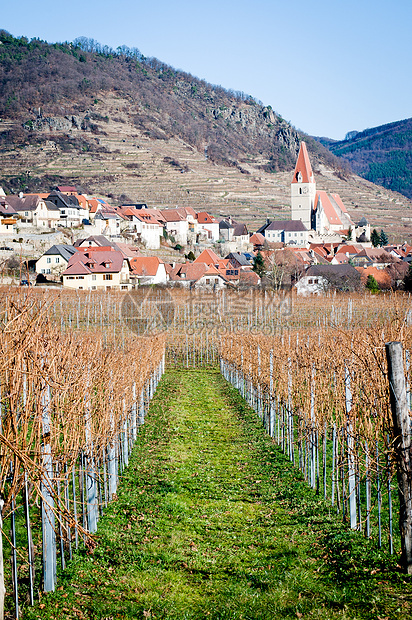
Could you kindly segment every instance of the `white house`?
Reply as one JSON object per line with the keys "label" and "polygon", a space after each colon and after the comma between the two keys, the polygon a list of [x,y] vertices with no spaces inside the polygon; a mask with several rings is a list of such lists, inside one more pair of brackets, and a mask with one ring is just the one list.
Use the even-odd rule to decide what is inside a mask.
{"label": "white house", "polygon": [[164,220],[160,212],[156,210],[156,218],[153,214],[154,210],[144,209],[137,209],[133,207],[125,206],[116,208],[117,213],[128,221],[128,226],[124,227],[124,230],[135,236],[136,240],[144,244],[147,249],[160,249],[160,240],[163,235],[163,225],[159,222]]}
{"label": "white house", "polygon": [[83,251],[76,252],[69,261],[68,267],[63,273],[63,286],[69,288],[88,290],[128,290],[131,288],[129,262],[120,251],[112,249],[110,250],[91,247]]}
{"label": "white house", "polygon": [[215,218],[206,212],[197,213],[198,229],[198,233],[203,234],[206,239],[213,243],[218,241],[219,237],[219,221]]}
{"label": "white house", "polygon": [[42,274],[46,276],[51,276],[52,278],[59,277],[67,267],[70,259],[78,250],[73,246],[62,244],[56,244],[50,248],[37,260],[35,268],[37,274]]}
{"label": "white house", "polygon": [[292,220],[270,221],[268,220],[266,224],[260,228],[257,232],[263,235],[268,243],[275,243],[280,242],[289,245],[301,247],[308,247],[308,231],[302,220]]}
{"label": "white house", "polygon": [[167,277],[165,265],[157,256],[143,256],[130,259],[130,269],[131,267],[130,278],[132,283],[140,285],[165,284],[167,280]]}
{"label": "white house", "polygon": [[296,284],[297,294],[305,296],[311,294],[322,294],[331,289],[342,291],[353,291],[359,287],[361,280],[360,276],[357,270],[351,264],[343,264],[335,265],[330,264],[326,265],[311,265],[300,278]]}
{"label": "white house", "polygon": [[164,219],[164,227],[169,237],[172,237],[176,243],[183,245],[187,245],[188,241],[189,224],[186,216],[177,209],[170,209],[166,210],[161,210],[161,214]]}

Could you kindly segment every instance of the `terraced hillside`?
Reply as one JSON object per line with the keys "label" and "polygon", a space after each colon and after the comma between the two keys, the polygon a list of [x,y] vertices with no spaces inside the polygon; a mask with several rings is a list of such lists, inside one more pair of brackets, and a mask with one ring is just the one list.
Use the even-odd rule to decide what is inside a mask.
{"label": "terraced hillside", "polygon": [[[112,94],[93,105],[94,126],[92,130],[68,129],[36,131],[36,144],[17,144],[12,148],[3,148],[0,152],[1,179],[9,191],[20,191],[27,187],[47,190],[57,182],[78,183],[86,192],[104,195],[114,204],[127,200],[147,202],[149,206],[170,207],[190,205],[197,210],[205,209],[218,216],[230,214],[247,223],[253,231],[268,218],[282,219],[290,217],[290,184],[292,172],[267,173],[260,168],[268,162],[264,157],[241,160],[238,167],[219,165],[210,161],[205,151],[200,151],[179,138],[157,139],[150,137],[131,123],[132,105],[126,98]],[[391,240],[412,240],[412,202],[403,196],[375,185],[355,175],[351,175],[346,179],[325,165],[313,163],[318,189],[339,192],[355,221],[365,215],[374,227],[385,228]],[[3,120],[0,124],[0,132],[19,129],[19,122]]]}

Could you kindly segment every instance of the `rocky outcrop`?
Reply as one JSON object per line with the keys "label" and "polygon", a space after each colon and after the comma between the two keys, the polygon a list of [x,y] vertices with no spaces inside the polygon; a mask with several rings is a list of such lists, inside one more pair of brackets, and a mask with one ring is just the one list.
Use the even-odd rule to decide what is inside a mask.
{"label": "rocky outcrop", "polygon": [[25,129],[33,131],[61,131],[65,132],[73,130],[89,129],[89,121],[88,117],[82,117],[75,115],[67,115],[63,117],[44,117],[40,116],[33,120],[26,121],[23,125]]}

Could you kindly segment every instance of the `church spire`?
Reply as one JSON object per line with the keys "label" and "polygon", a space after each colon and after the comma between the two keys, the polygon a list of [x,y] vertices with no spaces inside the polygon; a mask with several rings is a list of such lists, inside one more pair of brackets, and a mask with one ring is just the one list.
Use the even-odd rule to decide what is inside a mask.
{"label": "church spire", "polygon": [[293,178],[292,183],[313,183],[314,181],[313,174],[305,142],[301,141],[300,149],[295,169]]}

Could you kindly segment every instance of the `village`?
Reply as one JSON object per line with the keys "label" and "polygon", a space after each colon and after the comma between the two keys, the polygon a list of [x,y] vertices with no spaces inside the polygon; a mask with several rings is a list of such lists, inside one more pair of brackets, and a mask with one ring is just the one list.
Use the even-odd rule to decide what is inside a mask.
{"label": "village", "polygon": [[[339,195],[318,190],[305,143],[302,141],[291,183],[291,220],[269,220],[256,231],[249,231],[246,225],[229,217],[219,219],[206,212],[197,212],[188,206],[165,210],[157,206],[149,208],[146,203],[134,203],[111,206],[105,199],[80,193],[75,186],[58,186],[50,192],[12,195],[0,191],[0,252],[1,282],[16,283],[16,276],[10,276],[10,261],[18,273],[17,283],[21,285],[55,285],[78,290],[131,290],[143,285],[157,285],[218,290],[227,287],[247,288],[265,286],[278,291],[294,287],[299,295],[318,294],[330,289],[345,291],[359,290],[373,282],[377,289],[393,289],[401,286],[412,260],[412,247],[407,244],[389,245],[384,231],[377,233],[363,217],[358,223],[353,222]],[[65,239],[45,247],[47,242],[41,240],[54,232]],[[35,244],[33,238],[41,239]]]}

